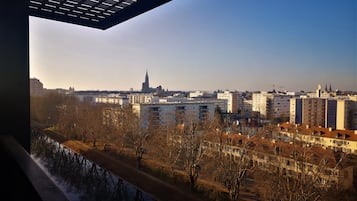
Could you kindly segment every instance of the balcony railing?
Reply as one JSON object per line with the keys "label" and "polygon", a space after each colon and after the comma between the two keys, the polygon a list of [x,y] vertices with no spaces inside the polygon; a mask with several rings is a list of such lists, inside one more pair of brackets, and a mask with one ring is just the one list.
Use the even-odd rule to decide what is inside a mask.
{"label": "balcony railing", "polygon": [[68,201],[67,197],[49,177],[38,165],[32,158],[28,152],[11,136],[3,135],[0,138],[0,156],[2,161],[1,164],[1,188],[0,192],[3,198],[7,197],[10,200],[18,201],[16,200],[55,201]]}

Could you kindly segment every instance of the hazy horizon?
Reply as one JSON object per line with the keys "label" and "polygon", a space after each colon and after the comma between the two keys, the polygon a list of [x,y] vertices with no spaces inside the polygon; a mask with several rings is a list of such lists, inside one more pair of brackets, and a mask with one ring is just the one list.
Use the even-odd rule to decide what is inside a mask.
{"label": "hazy horizon", "polygon": [[357,76],[356,1],[352,0],[339,1],[331,0],[311,0],[295,1],[273,0],[268,2],[256,1],[225,1],[221,3],[211,0],[200,1],[184,0],[174,0],[166,4],[104,31],[91,28],[32,17],[30,17],[30,77],[39,79],[48,89],[73,87],[77,90],[112,90],[117,91],[140,90],[147,69],[149,74],[151,87],[161,86],[165,89],[172,90],[193,91],[197,90],[208,91],[223,90],[254,91],[283,90],[292,91],[314,91],[320,83],[323,89],[331,84],[333,90],[357,91]]}

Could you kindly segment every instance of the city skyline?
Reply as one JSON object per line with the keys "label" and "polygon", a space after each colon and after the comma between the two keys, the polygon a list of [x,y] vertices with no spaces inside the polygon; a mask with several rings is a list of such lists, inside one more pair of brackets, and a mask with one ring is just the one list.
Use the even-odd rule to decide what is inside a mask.
{"label": "city skyline", "polygon": [[216,1],[208,0],[204,2],[184,0],[176,1],[174,0],[164,5],[105,31],[30,17],[30,77],[40,79],[45,88],[66,88],[73,87],[78,90],[140,90],[147,69],[150,76],[150,86],[155,87],[161,85],[164,89],[193,91],[198,90],[272,90],[273,88],[294,91],[304,90],[309,91],[315,90],[317,85],[332,85],[333,89],[348,90],[356,90],[357,82],[356,47],[356,2],[352,0],[340,1],[284,1],[276,0],[267,2],[249,1],[228,1],[218,5]]}

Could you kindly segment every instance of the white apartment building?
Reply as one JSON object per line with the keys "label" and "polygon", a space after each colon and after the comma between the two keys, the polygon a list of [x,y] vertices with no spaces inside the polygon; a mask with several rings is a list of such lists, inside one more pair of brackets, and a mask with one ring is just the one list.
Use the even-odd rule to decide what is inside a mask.
{"label": "white apartment building", "polygon": [[138,114],[142,122],[142,126],[146,128],[152,125],[174,125],[183,124],[186,122],[191,121],[198,122],[208,120],[213,120],[214,116],[215,106],[215,102],[195,101],[190,102],[165,102],[149,103],[133,104],[133,111]]}
{"label": "white apartment building", "polygon": [[291,96],[278,94],[263,92],[259,92],[261,93],[253,93],[252,98],[252,111],[259,112],[261,116],[261,118],[266,119],[271,119],[283,117],[289,117],[290,111],[290,100]]}
{"label": "white apartment building", "polygon": [[[298,107],[299,99],[301,102],[301,99],[291,98],[290,101],[290,108],[289,121],[291,124],[295,124],[295,123],[300,121],[301,122],[301,114],[299,117],[298,112],[299,109],[296,107]],[[300,111],[301,113],[301,108]],[[299,118],[300,120],[298,120]]]}
{"label": "white apartment building", "polygon": [[226,105],[227,110],[224,112],[231,113],[238,113],[238,104],[240,93],[236,92],[226,91],[225,92],[221,92],[217,93],[217,99],[222,99],[227,100],[227,107]]}
{"label": "white apartment building", "polygon": [[260,92],[258,93],[253,93],[252,96],[252,111],[259,112],[262,118],[263,118],[267,119],[270,112],[271,104],[272,94],[268,94],[267,92]]}
{"label": "white apartment building", "polygon": [[97,103],[114,104],[119,105],[123,107],[127,106],[129,105],[129,101],[127,97],[118,95],[107,95],[105,96],[101,96],[95,97],[95,102]]}
{"label": "white apartment building", "polygon": [[153,93],[131,93],[127,95],[127,97],[130,105],[131,104],[144,103],[148,103],[152,102],[155,98]]}
{"label": "white apartment building", "polygon": [[288,118],[290,113],[290,100],[291,96],[283,95],[274,95],[272,105],[273,114],[272,115],[273,118]]}
{"label": "white apartment building", "polygon": [[346,129],[357,130],[357,101],[349,100],[337,100],[336,123],[336,129],[340,129],[344,130]]}
{"label": "white apartment building", "polygon": [[251,99],[247,99],[243,98],[242,100],[242,104],[239,104],[239,109],[241,110],[241,114],[245,116],[250,116],[250,115],[252,111],[253,100]]}
{"label": "white apartment building", "polygon": [[203,97],[205,94],[205,92],[201,91],[191,91],[193,92],[189,92],[189,98]]}

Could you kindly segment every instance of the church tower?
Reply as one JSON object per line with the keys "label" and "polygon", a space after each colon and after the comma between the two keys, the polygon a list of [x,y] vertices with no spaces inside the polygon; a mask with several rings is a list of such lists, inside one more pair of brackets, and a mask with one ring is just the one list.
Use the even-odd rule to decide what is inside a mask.
{"label": "church tower", "polygon": [[140,91],[145,92],[150,92],[149,81],[148,71],[146,69],[145,80],[142,84],[142,90]]}
{"label": "church tower", "polygon": [[146,69],[145,82],[146,84],[149,89],[149,79],[148,72]]}

